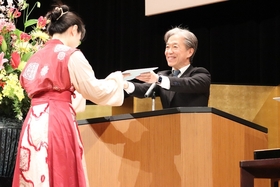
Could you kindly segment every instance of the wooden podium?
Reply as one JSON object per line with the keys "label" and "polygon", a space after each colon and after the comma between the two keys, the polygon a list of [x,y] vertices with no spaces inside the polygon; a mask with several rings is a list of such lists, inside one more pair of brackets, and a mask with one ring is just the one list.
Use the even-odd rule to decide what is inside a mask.
{"label": "wooden podium", "polygon": [[[240,173],[239,162],[242,160],[254,159],[253,151],[259,149],[266,149],[268,145],[267,138],[267,128],[258,125],[224,112],[214,108],[204,107],[179,107],[175,108],[154,111],[128,114],[82,120],[78,121],[80,130],[84,145],[89,181],[91,187],[228,187],[232,186],[236,187],[240,186]],[[266,181],[260,180],[258,185],[263,187],[269,185]]]}

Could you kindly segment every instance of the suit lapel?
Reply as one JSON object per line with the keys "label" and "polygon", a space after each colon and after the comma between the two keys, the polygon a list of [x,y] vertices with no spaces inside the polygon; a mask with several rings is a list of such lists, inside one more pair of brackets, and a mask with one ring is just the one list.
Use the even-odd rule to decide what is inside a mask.
{"label": "suit lapel", "polygon": [[[167,96],[168,106],[170,106],[170,104],[175,94],[175,93],[174,91],[164,90],[162,91],[165,92],[166,96]],[[193,68],[193,67],[191,64],[189,67],[180,77],[189,77],[190,75],[190,73]],[[171,77],[172,77],[172,71],[170,70],[168,71],[166,71],[166,76]]]}
{"label": "suit lapel", "polygon": [[180,76],[183,77],[190,77],[190,74],[193,68],[193,67],[191,64],[186,71]]}

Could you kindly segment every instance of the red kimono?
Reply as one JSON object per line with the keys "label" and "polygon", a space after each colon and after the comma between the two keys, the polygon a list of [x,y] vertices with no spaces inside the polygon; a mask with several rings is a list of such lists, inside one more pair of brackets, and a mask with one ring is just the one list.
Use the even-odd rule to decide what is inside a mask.
{"label": "red kimono", "polygon": [[84,151],[77,124],[75,117],[75,112],[71,104],[71,94],[73,96],[74,88],[71,84],[67,65],[70,55],[76,50],[64,45],[58,40],[50,40],[43,49],[40,50],[34,55],[30,59],[22,72],[20,79],[22,85],[32,99],[32,105],[24,122],[18,146],[18,151],[13,182],[13,187],[17,187],[22,186],[27,187],[84,187],[88,186],[84,155]]}

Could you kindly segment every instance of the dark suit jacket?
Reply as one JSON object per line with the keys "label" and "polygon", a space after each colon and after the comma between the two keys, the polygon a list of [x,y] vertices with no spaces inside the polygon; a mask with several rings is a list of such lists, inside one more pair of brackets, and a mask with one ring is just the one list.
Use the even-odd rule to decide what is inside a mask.
{"label": "dark suit jacket", "polygon": [[[161,75],[168,76],[170,80],[170,89],[168,90],[164,89],[157,85],[154,89],[157,96],[160,96],[161,101],[163,108],[182,107],[204,106],[208,106],[208,102],[210,93],[211,75],[205,68],[199,67],[194,67],[191,65],[179,78],[175,77],[172,77],[171,70],[161,71],[157,73]],[[144,95],[150,86],[152,84],[144,83],[140,83],[132,82],[135,86],[135,91],[129,95],[140,98],[144,98]]]}

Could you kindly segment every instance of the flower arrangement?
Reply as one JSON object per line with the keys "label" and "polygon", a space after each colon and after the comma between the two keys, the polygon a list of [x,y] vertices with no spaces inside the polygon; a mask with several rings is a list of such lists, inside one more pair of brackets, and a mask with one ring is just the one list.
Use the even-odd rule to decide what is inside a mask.
{"label": "flower arrangement", "polygon": [[[30,100],[24,90],[21,86],[19,80],[19,76],[30,56],[35,53],[38,49],[42,47],[49,38],[49,36],[44,31],[47,21],[43,16],[39,17],[39,19],[28,19],[32,11],[36,6],[40,9],[40,2],[36,2],[29,12],[30,5],[24,0],[7,0],[7,2],[0,0],[0,118],[4,117],[13,119],[22,120],[26,115],[30,106]],[[16,26],[17,21],[20,16],[23,20],[23,30],[18,29]],[[26,32],[27,27],[32,28],[30,32]],[[22,12],[23,16],[21,17]]]}

